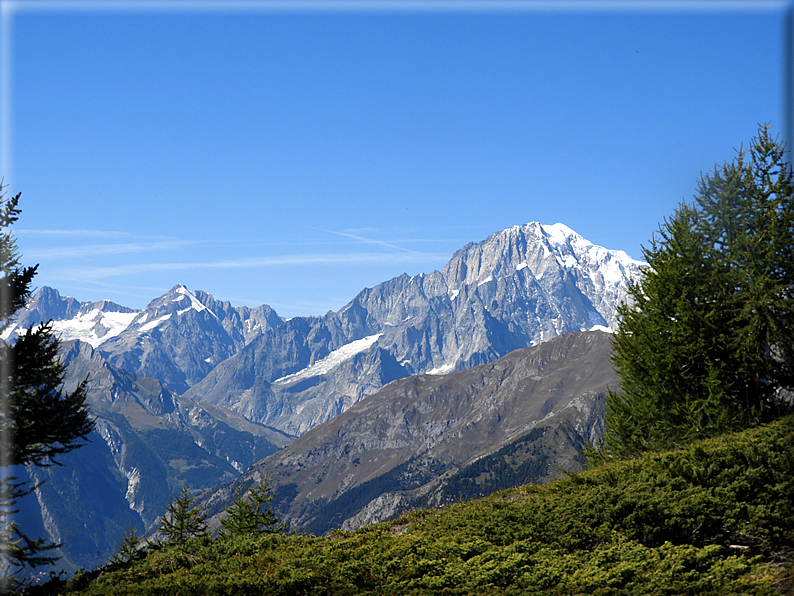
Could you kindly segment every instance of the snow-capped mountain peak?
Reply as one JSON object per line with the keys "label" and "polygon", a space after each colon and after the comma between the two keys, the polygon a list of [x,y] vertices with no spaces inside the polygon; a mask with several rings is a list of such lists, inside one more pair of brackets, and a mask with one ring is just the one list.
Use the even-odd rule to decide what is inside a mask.
{"label": "snow-capped mountain peak", "polygon": [[191,311],[201,313],[207,311],[213,318],[218,319],[217,314],[200,300],[195,294],[182,284],[178,284],[165,294],[151,301],[144,311],[134,320],[130,327],[136,329],[139,333],[148,332],[168,321],[173,317],[179,317]]}
{"label": "snow-capped mountain peak", "polygon": [[624,251],[608,249],[590,242],[564,224],[541,224],[536,221],[520,226],[515,226],[496,233],[480,243],[471,243],[456,253],[444,271],[450,294],[472,285],[480,286],[501,277],[512,275],[521,271],[539,280],[552,273],[557,277],[568,272],[580,278],[592,278],[596,286],[604,284],[615,289],[620,286],[618,294],[624,294],[629,279],[639,274],[645,264],[628,256]]}
{"label": "snow-capped mountain peak", "polygon": [[563,224],[559,223],[551,225],[537,224],[542,231],[549,243],[558,252],[557,259],[561,266],[570,269],[583,266],[593,272],[598,271],[604,282],[613,285],[624,284],[631,277],[636,275],[645,266],[644,262],[631,258],[625,251],[608,249],[590,242]]}
{"label": "snow-capped mountain peak", "polygon": [[171,299],[171,303],[177,303],[179,306],[178,314],[182,314],[192,309],[198,312],[207,311],[217,318],[217,315],[197,298],[195,294],[182,284],[178,284],[172,291],[171,293],[176,294]]}
{"label": "snow-capped mountain peak", "polygon": [[585,240],[566,225],[559,223],[549,225],[532,222],[526,226],[537,226],[544,234],[551,244],[558,246],[568,245],[572,242],[579,242]]}
{"label": "snow-capped mountain peak", "polygon": [[19,312],[13,321],[3,332],[1,339],[8,341],[23,333],[29,328],[37,328],[42,322],[51,320],[54,333],[63,341],[79,339],[95,347],[118,335],[126,329],[138,315],[139,311],[122,306],[107,300],[93,302],[81,303],[72,297],[62,297],[56,289],[44,287],[39,290],[25,309]]}

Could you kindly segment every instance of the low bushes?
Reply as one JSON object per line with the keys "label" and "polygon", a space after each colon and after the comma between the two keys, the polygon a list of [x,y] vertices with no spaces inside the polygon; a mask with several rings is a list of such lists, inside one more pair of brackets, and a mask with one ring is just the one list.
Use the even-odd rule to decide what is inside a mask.
{"label": "low bushes", "polygon": [[790,416],[775,423],[698,443],[683,449],[605,465],[540,486],[527,486],[435,511],[416,511],[392,522],[373,525],[352,533],[336,532],[326,537],[278,534],[220,539],[202,537],[153,550],[142,558],[36,588],[33,594],[274,594],[588,594],[718,594],[767,595],[792,592],[792,557],[794,542],[794,417]]}

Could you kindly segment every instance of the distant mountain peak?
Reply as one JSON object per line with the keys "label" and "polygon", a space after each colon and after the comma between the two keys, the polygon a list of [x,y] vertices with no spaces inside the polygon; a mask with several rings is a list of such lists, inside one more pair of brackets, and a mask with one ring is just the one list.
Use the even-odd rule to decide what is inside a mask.
{"label": "distant mountain peak", "polygon": [[196,294],[191,291],[185,286],[181,284],[177,284],[169,294],[176,294],[170,299],[174,303],[178,303],[181,307],[177,314],[182,314],[188,310],[194,310],[198,312],[201,312],[206,310],[216,318],[218,318],[217,314],[213,312],[213,310],[209,308],[198,298]]}
{"label": "distant mountain peak", "polygon": [[54,332],[64,341],[79,339],[95,347],[123,332],[139,312],[108,300],[81,303],[72,297],[62,296],[57,289],[45,286],[35,294],[26,308],[19,312],[11,325],[5,329],[2,335],[2,340],[9,340],[24,332],[29,328],[35,328],[43,322],[51,320]]}
{"label": "distant mountain peak", "polygon": [[591,244],[576,232],[564,224],[559,222],[554,224],[541,224],[533,222],[542,230],[546,236],[553,244],[560,245],[568,245],[572,243],[582,243]]}
{"label": "distant mountain peak", "polygon": [[513,275],[525,270],[538,280],[555,269],[557,275],[572,271],[578,278],[590,277],[596,279],[595,285],[604,284],[615,288],[619,285],[618,294],[624,294],[629,280],[640,273],[644,263],[632,258],[621,250],[608,249],[590,242],[564,224],[541,224],[535,221],[496,232],[481,242],[466,245],[456,253],[442,271],[453,299],[464,286],[480,286],[501,277]]}
{"label": "distant mountain peak", "polygon": [[[174,317],[178,317],[192,310],[200,313],[206,311],[214,318],[218,320],[218,315],[183,284],[179,283],[163,295],[151,301],[146,308],[134,322],[132,328],[137,327],[138,332],[146,332],[150,331]],[[207,301],[214,301],[209,294],[201,293],[207,297]]]}

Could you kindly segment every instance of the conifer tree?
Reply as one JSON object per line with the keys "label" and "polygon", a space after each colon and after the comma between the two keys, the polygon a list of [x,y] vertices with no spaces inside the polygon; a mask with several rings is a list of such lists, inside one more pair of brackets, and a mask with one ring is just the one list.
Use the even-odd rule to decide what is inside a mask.
{"label": "conifer tree", "polygon": [[769,137],[769,127],[764,126],[748,151],[740,150],[737,159],[702,179],[693,205],[681,205],[643,252],[648,265],[642,278],[633,282],[629,289],[630,301],[618,308],[620,324],[613,341],[613,359],[620,377],[620,391],[608,394],[606,443],[611,454],[622,458],[648,450],[663,449],[775,418],[788,406],[787,396],[794,382],[794,186],[782,145]]}
{"label": "conifer tree", "polygon": [[255,536],[261,533],[271,532],[276,533],[286,529],[286,525],[280,523],[269,507],[262,509],[263,505],[272,501],[275,495],[270,493],[266,478],[259,487],[253,487],[244,497],[242,485],[237,487],[235,499],[231,505],[225,509],[227,516],[221,520],[221,529],[218,535],[223,538],[231,536]]}
{"label": "conifer tree", "polygon": [[116,554],[108,561],[113,564],[122,564],[133,560],[141,555],[141,536],[137,533],[137,528],[131,527],[123,537],[122,542]]}
{"label": "conifer tree", "polygon": [[206,535],[207,531],[206,522],[206,514],[202,512],[200,506],[193,506],[195,498],[189,495],[189,488],[183,486],[180,496],[176,497],[168,504],[166,512],[161,519],[159,532],[166,537],[165,544],[180,544],[191,537],[198,537]]}
{"label": "conifer tree", "polygon": [[[11,576],[22,567],[53,563],[57,558],[46,553],[59,546],[40,539],[33,539],[27,536],[13,519],[16,501],[36,488],[18,480],[11,471],[14,466],[43,466],[60,465],[56,458],[81,446],[94,425],[86,401],[87,379],[70,394],[62,392],[65,368],[58,359],[59,341],[54,335],[51,324],[46,323],[21,335],[14,341],[0,341],[0,447],[0,544],[1,590],[7,587]],[[21,193],[7,200],[0,181],[0,308],[0,333],[7,328],[14,314],[27,303],[31,294],[31,283],[38,267],[22,267],[14,239],[8,228],[18,219]]]}

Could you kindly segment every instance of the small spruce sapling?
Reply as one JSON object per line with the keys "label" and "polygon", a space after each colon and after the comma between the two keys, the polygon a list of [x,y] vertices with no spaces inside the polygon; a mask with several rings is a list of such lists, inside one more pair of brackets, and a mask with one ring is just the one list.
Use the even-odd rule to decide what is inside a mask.
{"label": "small spruce sapling", "polygon": [[116,554],[110,560],[110,564],[121,564],[126,563],[135,559],[142,553],[140,546],[141,537],[137,532],[137,528],[131,527],[123,537],[122,542]]}
{"label": "small spruce sapling", "polygon": [[237,486],[236,497],[232,504],[225,509],[227,515],[221,521],[221,528],[219,532],[219,537],[226,538],[233,536],[254,536],[264,533],[276,533],[286,530],[288,526],[280,523],[269,507],[262,509],[263,505],[272,501],[275,495],[270,493],[266,478],[259,487],[254,487],[244,496],[242,486]]}
{"label": "small spruce sapling", "polygon": [[165,544],[181,544],[191,537],[198,537],[207,535],[206,520],[206,514],[202,512],[199,506],[193,506],[194,497],[189,496],[189,489],[184,485],[180,496],[173,499],[168,505],[166,512],[161,519],[159,532],[165,536]]}

